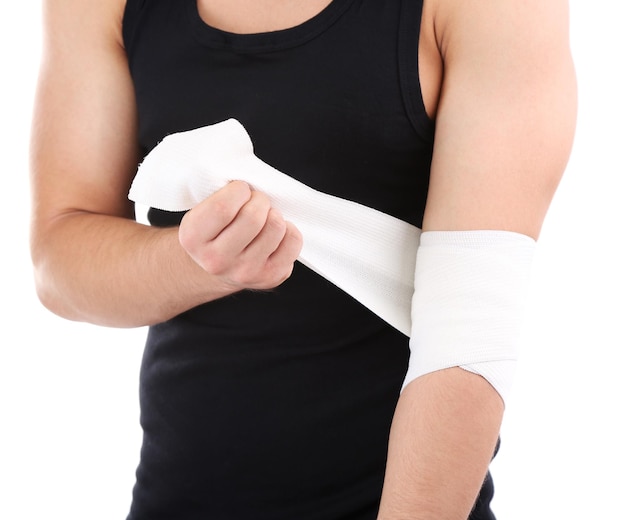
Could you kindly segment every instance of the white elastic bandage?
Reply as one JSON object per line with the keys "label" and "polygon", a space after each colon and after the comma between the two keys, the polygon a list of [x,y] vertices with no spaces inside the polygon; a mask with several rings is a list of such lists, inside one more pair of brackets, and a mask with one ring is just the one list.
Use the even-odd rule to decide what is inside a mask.
{"label": "white elastic bandage", "polygon": [[525,281],[528,275],[533,239],[515,233],[491,231],[467,232],[427,232],[389,215],[357,203],[319,192],[278,171],[255,156],[250,138],[240,122],[232,119],[218,124],[168,136],[145,157],[133,182],[128,198],[140,204],[168,211],[182,211],[190,209],[232,180],[242,180],[268,195],[273,205],[301,231],[305,242],[298,260],[339,287],[411,339],[411,357],[405,385],[419,375],[456,365],[482,375],[504,396],[512,375]]}
{"label": "white elastic bandage", "polygon": [[182,211],[190,209],[230,181],[241,180],[269,196],[273,206],[280,210],[284,218],[292,222],[305,238],[299,261],[336,285],[406,335],[410,335],[410,312],[416,251],[419,241],[420,229],[392,216],[360,204],[317,191],[270,166],[254,155],[252,142],[244,127],[236,120],[230,119],[220,123],[168,136],[145,157],[133,182],[129,196],[135,202],[167,211]]}
{"label": "white elastic bandage", "polygon": [[417,255],[415,279],[415,291],[412,302],[411,356],[404,386],[421,375],[441,369],[458,366],[481,375],[491,383],[504,399],[512,383],[535,245],[535,241],[528,236],[512,232],[511,231],[432,231],[422,233]]}

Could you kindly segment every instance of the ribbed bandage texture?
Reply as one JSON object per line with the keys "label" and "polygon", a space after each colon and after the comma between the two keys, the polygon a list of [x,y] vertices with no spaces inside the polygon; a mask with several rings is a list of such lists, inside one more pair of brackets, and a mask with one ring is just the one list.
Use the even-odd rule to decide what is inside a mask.
{"label": "ribbed bandage texture", "polygon": [[461,366],[486,378],[504,398],[512,381],[526,286],[535,242],[527,236],[505,231],[434,231],[422,233],[420,229],[394,217],[363,205],[313,190],[255,157],[251,139],[239,121],[231,119],[220,123],[168,136],[148,154],[140,166],[128,197],[139,204],[168,211],[184,211],[190,209],[233,180],[244,180],[254,189],[265,192],[286,219],[294,223],[303,235],[304,242],[299,261],[336,285],[411,339],[411,358],[404,386],[420,375],[448,367]]}
{"label": "ribbed bandage texture", "polygon": [[512,382],[524,313],[527,289],[536,242],[526,235],[505,231],[478,230],[474,231],[434,231],[422,233],[417,256],[412,305],[411,357],[405,385],[421,375],[440,369],[458,366],[479,374],[486,378],[504,398],[508,393]]}
{"label": "ribbed bandage texture", "polygon": [[140,204],[168,211],[182,211],[190,209],[232,180],[244,180],[254,189],[264,192],[286,220],[293,222],[303,235],[303,247],[298,260],[345,291],[404,334],[410,336],[410,311],[415,263],[415,252],[419,243],[420,229],[392,216],[354,202],[319,192],[270,166],[255,156],[250,136],[238,121],[231,119],[217,124],[168,136],[149,153],[141,164],[130,191],[129,198]]}

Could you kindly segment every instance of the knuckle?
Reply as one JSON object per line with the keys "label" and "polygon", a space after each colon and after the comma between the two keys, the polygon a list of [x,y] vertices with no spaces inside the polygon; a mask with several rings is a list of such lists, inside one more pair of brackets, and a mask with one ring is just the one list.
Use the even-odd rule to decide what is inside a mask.
{"label": "knuckle", "polygon": [[241,210],[241,214],[243,219],[250,223],[260,226],[264,224],[268,218],[270,210],[269,202],[266,197],[258,192],[253,192],[253,195],[249,202],[244,205]]}
{"label": "knuckle", "polygon": [[262,234],[266,249],[266,253],[268,256],[274,253],[281,248],[282,242],[284,241],[287,229],[286,224],[280,215],[273,211],[270,211],[260,232]]}
{"label": "knuckle", "polygon": [[239,221],[247,225],[260,225],[264,217],[263,213],[253,204],[248,203],[242,207],[237,217]]}
{"label": "knuckle", "polygon": [[199,241],[198,232],[185,216],[181,222],[178,232],[178,239],[180,244],[186,251],[191,252],[196,251]]}
{"label": "knuckle", "polygon": [[267,223],[268,227],[273,231],[280,232],[284,235],[287,230],[287,224],[280,213],[277,210],[273,209],[268,213]]}
{"label": "knuckle", "polygon": [[294,268],[294,262],[292,261],[280,259],[281,260],[274,259],[270,259],[267,266],[268,272],[268,279],[270,280],[273,287],[280,285],[290,277]]}
{"label": "knuckle", "polygon": [[258,288],[260,289],[265,288],[262,275],[256,267],[249,264],[245,264],[238,267],[232,274],[232,280],[239,286],[252,289]]}
{"label": "knuckle", "polygon": [[226,271],[226,263],[220,255],[216,254],[212,254],[207,250],[204,255],[198,260],[202,268],[210,274],[219,275]]}
{"label": "knuckle", "polygon": [[281,276],[280,283],[283,283],[285,281],[292,275],[294,267],[294,263],[292,262],[288,264],[288,265],[283,271]]}

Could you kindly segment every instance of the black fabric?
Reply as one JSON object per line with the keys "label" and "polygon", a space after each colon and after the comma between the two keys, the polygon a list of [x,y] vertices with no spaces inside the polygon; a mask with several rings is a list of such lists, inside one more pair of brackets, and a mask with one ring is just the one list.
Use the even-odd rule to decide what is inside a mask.
{"label": "black fabric", "polygon": [[[264,520],[375,520],[382,485],[390,423],[408,361],[408,340],[345,293],[298,263],[291,278],[273,291],[242,292],[196,308],[149,330],[140,377],[141,420],[144,437],[129,520]],[[146,154],[166,135],[235,117],[248,129],[258,157],[316,189],[367,205],[421,226],[427,192],[434,126],[424,112],[416,68],[421,1],[335,0],[317,16],[293,29],[253,35],[234,35],[207,26],[199,16],[195,0],[128,0],[124,20],[124,39],[135,87],[139,116],[139,141]],[[150,209],[149,218],[154,226],[177,225],[182,215]],[[486,488],[472,520],[489,520],[490,487]]]}

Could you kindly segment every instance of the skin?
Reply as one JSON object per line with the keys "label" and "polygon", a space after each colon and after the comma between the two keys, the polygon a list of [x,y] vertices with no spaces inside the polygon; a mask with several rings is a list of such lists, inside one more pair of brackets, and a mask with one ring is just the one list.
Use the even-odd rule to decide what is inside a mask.
{"label": "skin", "polygon": [[[135,223],[126,195],[137,165],[136,108],[120,31],[124,0],[48,0],[44,1],[45,43],[32,134],[32,255],[38,293],[43,304],[64,318],[117,327],[141,326],[163,321],[199,304],[245,289],[268,289],[281,284],[290,274],[303,242],[298,230],[272,209],[266,196],[234,181],[187,213],[179,228],[157,229]],[[419,49],[419,70],[426,110],[437,122],[434,156],[423,230],[505,229],[537,238],[547,210],[566,165],[572,144],[576,112],[576,86],[568,39],[568,3],[564,0],[425,0]],[[378,520],[466,520],[485,476],[498,434],[504,407],[499,395],[483,378],[455,367],[426,375],[412,382],[400,396],[391,430],[388,463]],[[292,27],[310,18],[326,6],[330,0],[198,0],[199,12],[207,23],[232,32],[249,33]]]}
{"label": "skin", "polygon": [[[179,229],[158,230],[132,222],[132,208],[126,196],[137,165],[136,116],[133,90],[121,37],[123,0],[49,0],[44,4],[45,42],[32,134],[32,184],[33,188],[32,251],[38,295],[45,306],[65,318],[118,327],[133,327],[161,322],[202,303],[248,288],[263,289],[273,288],[289,277],[301,247],[301,233],[272,209],[266,196],[236,181],[198,206],[185,217]],[[208,221],[219,222],[222,228],[205,226]]]}

